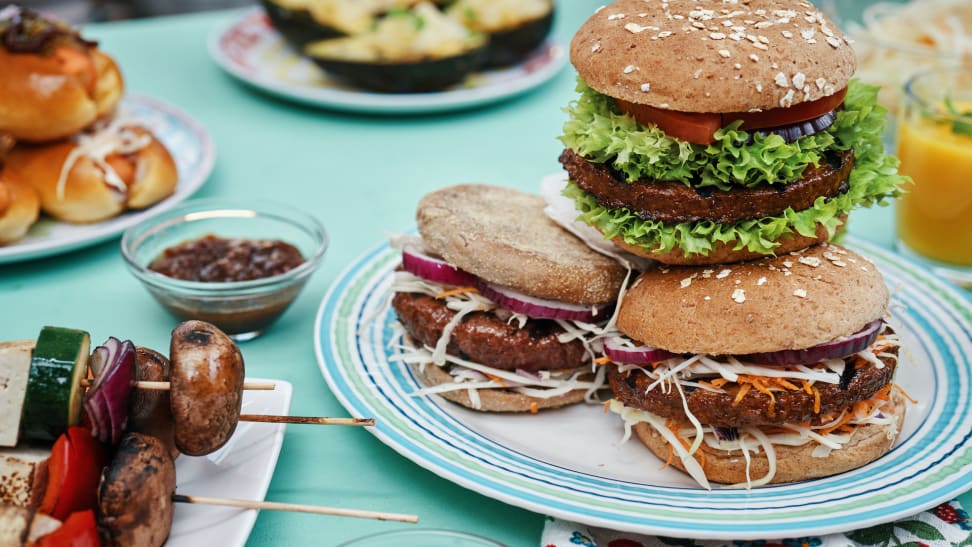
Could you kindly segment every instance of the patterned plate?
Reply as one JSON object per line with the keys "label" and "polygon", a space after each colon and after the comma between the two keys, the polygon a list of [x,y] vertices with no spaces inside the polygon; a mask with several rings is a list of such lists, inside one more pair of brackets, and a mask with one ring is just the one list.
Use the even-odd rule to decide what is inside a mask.
{"label": "patterned plate", "polygon": [[350,111],[374,113],[414,113],[446,111],[482,105],[521,94],[544,83],[556,75],[565,64],[566,56],[562,46],[548,40],[522,63],[506,68],[471,74],[464,82],[444,91],[406,94],[387,94],[362,91],[332,80],[312,62],[298,55],[273,28],[262,9],[247,10],[229,25],[213,34],[209,42],[209,54],[219,66],[238,79],[257,88],[286,99],[312,105]]}
{"label": "patterned plate", "polygon": [[212,171],[215,159],[214,147],[209,135],[198,122],[183,112],[157,100],[142,96],[125,95],[118,108],[129,117],[144,123],[168,149],[176,163],[179,173],[179,181],[174,194],[153,206],[139,211],[130,211],[108,220],[91,224],[72,224],[58,221],[43,215],[30,229],[24,238],[7,246],[0,246],[0,264],[28,260],[62,253],[98,243],[116,236],[147,217],[168,209],[188,198],[200,188]]}
{"label": "patterned plate", "polygon": [[900,439],[888,454],[865,467],[829,478],[747,490],[719,489],[707,492],[681,473],[667,468],[638,442],[620,443],[623,429],[619,419],[596,406],[581,406],[533,415],[508,416],[467,411],[440,398],[412,396],[420,385],[407,367],[388,361],[396,350],[388,347],[394,314],[385,304],[385,292],[399,259],[396,251],[383,244],[347,267],[321,303],[315,330],[317,357],[325,380],[350,414],[376,417],[375,436],[401,454],[456,484],[525,509],[595,526],[655,535],[716,539],[818,535],[864,527],[912,515],[968,490],[972,482],[972,389],[972,304],[959,292],[901,256],[853,239],[849,246],[874,259],[894,294],[890,320],[904,340],[897,381],[919,402],[910,406]]}

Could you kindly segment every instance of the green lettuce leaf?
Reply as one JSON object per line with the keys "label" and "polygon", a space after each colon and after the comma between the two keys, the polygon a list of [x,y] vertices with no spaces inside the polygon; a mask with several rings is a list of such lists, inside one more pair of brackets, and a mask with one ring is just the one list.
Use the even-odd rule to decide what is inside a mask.
{"label": "green lettuce leaf", "polygon": [[877,88],[853,82],[848,90],[845,109],[838,114],[838,119],[828,132],[832,147],[841,150],[853,148],[855,152],[855,164],[848,181],[848,191],[832,198],[819,197],[810,208],[798,212],[790,208],[777,216],[746,220],[732,225],[705,221],[670,224],[643,219],[627,209],[609,209],[598,204],[596,199],[570,181],[563,194],[574,200],[580,213],[580,219],[600,229],[608,239],[619,237],[627,244],[641,247],[647,251],[667,252],[678,247],[687,255],[707,255],[719,241],[738,249],[744,249],[761,254],[772,254],[778,238],[794,232],[809,237],[814,235],[818,225],[824,227],[832,238],[840,224],[839,217],[858,207],[885,205],[889,199],[899,196],[908,178],[897,173],[898,159],[884,153],[882,137],[886,121],[886,110],[877,104]]}
{"label": "green lettuce leaf", "polygon": [[593,90],[579,78],[577,88],[580,96],[565,109],[568,115],[560,140],[569,148],[595,163],[606,163],[626,176],[628,182],[649,179],[681,182],[692,187],[713,187],[723,190],[739,187],[751,187],[762,184],[785,184],[799,177],[808,165],[818,166],[825,151],[834,147],[844,149],[853,145],[853,139],[843,141],[842,136],[853,134],[857,120],[864,118],[875,105],[869,98],[877,92],[875,88],[853,81],[849,87],[843,110],[838,113],[835,123],[825,131],[787,143],[778,135],[751,134],[738,129],[740,121],[716,131],[716,141],[708,146],[693,144],[669,136],[655,126],[642,126],[631,117],[621,113],[612,99]]}

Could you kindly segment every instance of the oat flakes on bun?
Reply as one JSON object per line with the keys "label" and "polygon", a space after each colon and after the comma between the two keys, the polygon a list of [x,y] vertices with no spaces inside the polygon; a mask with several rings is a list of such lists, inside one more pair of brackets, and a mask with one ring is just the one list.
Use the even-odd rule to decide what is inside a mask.
{"label": "oat flakes on bun", "polygon": [[571,61],[578,73],[578,98],[569,105],[561,139],[566,148],[560,158],[569,178],[563,193],[573,199],[581,218],[626,250],[669,265],[732,263],[792,251],[833,238],[853,208],[878,204],[901,193],[896,158],[885,154],[881,140],[886,112],[876,104],[877,89],[853,80],[855,56],[840,30],[809,2],[774,0],[727,2],[719,0],[670,0],[663,2],[620,0],[597,11],[577,32],[570,46]]}
{"label": "oat flakes on bun", "polygon": [[616,325],[624,335],[604,342],[605,353],[610,359],[608,378],[615,398],[608,405],[658,457],[686,472],[706,488],[713,482],[748,487],[828,476],[862,466],[889,451],[902,427],[906,396],[894,383],[900,339],[884,319],[889,297],[883,278],[870,261],[848,249],[825,243],[801,251],[755,261],[717,266],[677,266],[643,272],[623,296]]}
{"label": "oat flakes on bun", "polygon": [[595,392],[605,386],[605,368],[592,366],[593,356],[602,349],[597,340],[615,311],[615,304],[627,273],[617,262],[597,253],[548,218],[543,211],[545,203],[541,197],[508,188],[477,184],[465,184],[444,188],[426,195],[419,203],[416,214],[420,237],[404,236],[395,241],[402,249],[402,267],[394,274],[391,303],[398,316],[402,338],[401,360],[410,365],[426,386],[420,394],[437,394],[475,410],[498,412],[533,412],[594,399]]}

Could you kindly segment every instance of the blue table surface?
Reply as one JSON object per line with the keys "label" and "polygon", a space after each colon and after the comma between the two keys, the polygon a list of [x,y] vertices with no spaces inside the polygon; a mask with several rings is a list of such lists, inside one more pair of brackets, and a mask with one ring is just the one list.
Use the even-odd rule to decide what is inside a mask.
{"label": "blue table surface", "polygon": [[[547,84],[521,97],[489,107],[445,114],[401,117],[357,115],[296,105],[257,92],[223,73],[207,54],[206,38],[240,14],[234,10],[87,26],[85,32],[116,58],[126,79],[128,92],[154,97],[188,112],[210,132],[217,149],[216,169],[197,197],[238,196],[273,199],[310,210],[325,223],[332,240],[323,265],[294,305],[266,335],[242,346],[250,376],[280,378],[294,383],[293,415],[346,416],[320,375],[312,347],[315,311],[336,275],[359,254],[385,240],[387,234],[413,227],[414,206],[422,195],[437,188],[463,182],[483,182],[536,191],[541,177],[559,169],[561,110],[574,96],[575,72],[568,66]],[[468,491],[403,458],[361,428],[318,428],[289,426],[267,499],[420,514],[422,527],[465,530],[518,546],[537,545],[544,517]],[[5,339],[32,338],[43,324],[55,324],[87,329],[97,341],[110,335],[131,339],[147,347],[166,348],[174,322],[126,271],[115,240],[58,256],[0,267],[0,331]],[[248,545],[333,545],[361,535],[409,527],[405,524],[267,511],[260,513]],[[854,212],[850,233],[888,247],[893,241],[893,221],[889,207]],[[553,35],[564,44],[598,3],[579,0],[561,3]]]}

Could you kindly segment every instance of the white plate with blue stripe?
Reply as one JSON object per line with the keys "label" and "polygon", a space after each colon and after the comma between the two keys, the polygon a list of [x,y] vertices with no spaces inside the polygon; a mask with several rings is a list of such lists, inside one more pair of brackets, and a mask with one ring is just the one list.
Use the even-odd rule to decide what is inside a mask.
{"label": "white plate with blue stripe", "polygon": [[918,403],[910,405],[901,435],[889,454],[864,467],[832,477],[750,490],[728,489],[703,490],[683,473],[666,468],[639,442],[620,443],[624,428],[618,418],[597,406],[583,405],[531,415],[506,415],[472,412],[435,396],[414,396],[421,386],[408,367],[390,360],[396,350],[389,346],[394,312],[385,306],[385,295],[400,254],[385,244],[362,256],[341,274],[321,303],[315,329],[317,358],[326,382],[351,415],[375,416],[377,424],[371,431],[384,443],[411,460],[445,478],[479,493],[529,510],[595,526],[646,534],[703,539],[732,539],[821,535],[869,526],[912,515],[958,495],[972,487],[972,347],[972,304],[961,292],[893,252],[852,240],[848,245],[876,262],[893,294],[890,321],[904,339],[897,380]]}
{"label": "white plate with blue stripe", "polygon": [[127,211],[108,220],[89,224],[75,224],[59,221],[44,215],[31,227],[25,237],[6,246],[0,246],[0,264],[16,262],[64,253],[98,243],[116,237],[129,227],[150,216],[168,209],[190,197],[202,186],[213,169],[215,158],[215,151],[211,138],[201,124],[184,112],[163,102],[145,96],[127,95],[122,99],[119,109],[127,117],[137,121],[149,129],[167,148],[175,161],[179,174],[179,181],[173,194],[147,209]]}

